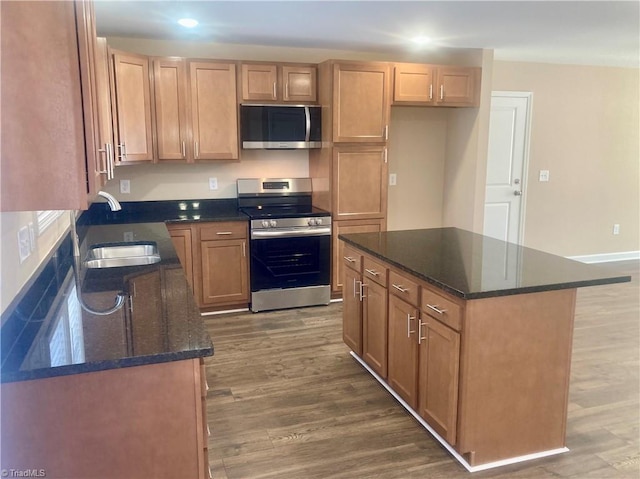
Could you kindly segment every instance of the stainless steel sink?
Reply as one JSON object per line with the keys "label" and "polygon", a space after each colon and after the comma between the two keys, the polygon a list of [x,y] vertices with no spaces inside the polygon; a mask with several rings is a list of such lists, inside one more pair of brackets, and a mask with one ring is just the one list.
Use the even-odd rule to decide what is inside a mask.
{"label": "stainless steel sink", "polygon": [[99,244],[92,246],[88,251],[84,266],[88,268],[107,268],[154,264],[161,260],[156,242],[136,242],[134,243],[121,243]]}

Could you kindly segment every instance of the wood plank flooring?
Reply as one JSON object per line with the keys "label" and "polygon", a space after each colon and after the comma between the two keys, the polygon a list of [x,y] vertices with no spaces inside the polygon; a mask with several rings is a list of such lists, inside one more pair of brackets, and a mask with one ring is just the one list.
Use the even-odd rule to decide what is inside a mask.
{"label": "wood plank flooring", "polygon": [[207,398],[207,415],[212,434],[209,440],[209,457],[213,478],[225,479],[406,478],[461,478],[540,479],[551,478],[636,479],[640,477],[640,327],[639,262],[610,263],[606,266],[633,275],[632,283],[579,289],[574,336],[567,439],[568,453],[552,457],[471,474],[454,460],[374,379],[351,358],[341,338],[341,302],[329,306],[253,314],[244,313],[206,317],[205,321],[214,343],[215,355],[205,361],[210,389]]}

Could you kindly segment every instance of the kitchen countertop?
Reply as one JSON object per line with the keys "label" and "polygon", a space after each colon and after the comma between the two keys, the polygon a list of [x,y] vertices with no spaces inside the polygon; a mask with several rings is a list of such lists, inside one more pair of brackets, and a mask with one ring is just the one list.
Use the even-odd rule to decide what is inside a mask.
{"label": "kitchen countertop", "polygon": [[[77,219],[76,229],[79,240],[80,261],[74,261],[72,231],[65,235],[25,288],[2,315],[0,381],[10,382],[203,357],[213,355],[213,346],[179,262],[165,223],[201,221],[247,221],[248,217],[238,212],[236,199],[138,202],[122,203],[123,211],[111,212],[105,203],[95,203]],[[124,241],[152,241],[158,244],[161,261],[151,265],[89,269],[80,264],[93,244]],[[111,309],[115,304],[119,293],[128,299],[121,308],[109,314],[94,314]]]}
{"label": "kitchen countertop", "polygon": [[455,296],[465,299],[474,299],[599,285],[631,281],[631,276],[620,274],[608,267],[586,264],[533,249],[505,242],[457,228],[436,228],[430,229],[396,231],[377,233],[360,233],[339,235],[343,241],[368,253]]}

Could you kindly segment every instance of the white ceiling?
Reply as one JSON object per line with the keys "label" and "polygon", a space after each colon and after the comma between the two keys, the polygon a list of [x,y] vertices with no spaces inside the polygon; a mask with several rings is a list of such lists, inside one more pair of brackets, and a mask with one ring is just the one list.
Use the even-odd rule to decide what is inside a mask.
{"label": "white ceiling", "polygon": [[[350,50],[386,53],[418,48],[409,40],[416,35],[426,35],[434,39],[431,48],[441,47],[494,49],[494,59],[517,61],[638,67],[640,62],[640,1],[482,1],[369,1],[318,1],[308,0],[286,1],[147,1],[95,0],[98,35],[113,36],[191,40],[208,42]],[[194,30],[187,30],[175,24],[178,18],[194,17],[201,23]]]}

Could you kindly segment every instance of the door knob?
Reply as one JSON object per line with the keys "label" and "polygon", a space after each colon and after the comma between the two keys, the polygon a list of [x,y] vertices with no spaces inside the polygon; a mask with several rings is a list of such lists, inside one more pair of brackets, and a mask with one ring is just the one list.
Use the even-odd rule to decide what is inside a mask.
{"label": "door knob", "polygon": [[514,192],[515,197],[516,196],[520,196],[522,195],[522,191],[516,190]]}
{"label": "door knob", "polygon": [[520,180],[521,179],[518,178],[514,179],[514,184],[520,184]]}

